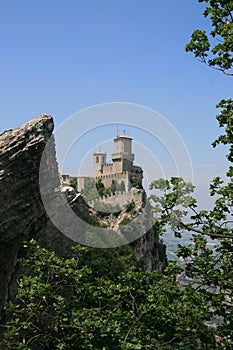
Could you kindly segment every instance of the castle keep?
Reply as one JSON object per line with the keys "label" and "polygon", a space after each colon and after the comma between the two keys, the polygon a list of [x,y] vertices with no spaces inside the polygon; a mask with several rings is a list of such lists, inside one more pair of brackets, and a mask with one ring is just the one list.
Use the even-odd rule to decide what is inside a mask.
{"label": "castle keep", "polygon": [[121,186],[124,190],[124,192],[129,192],[133,185],[134,179],[142,180],[143,174],[142,168],[133,164],[134,159],[134,155],[132,152],[132,138],[125,135],[117,136],[114,139],[114,152],[112,155],[112,163],[107,163],[107,152],[95,152],[93,155],[93,174],[96,181],[101,180],[105,187],[110,187],[112,184],[114,182]]}

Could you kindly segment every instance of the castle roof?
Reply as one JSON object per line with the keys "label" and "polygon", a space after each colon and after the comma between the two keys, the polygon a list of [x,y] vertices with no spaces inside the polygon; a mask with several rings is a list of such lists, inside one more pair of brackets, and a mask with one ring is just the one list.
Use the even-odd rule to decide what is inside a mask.
{"label": "castle roof", "polygon": [[106,152],[97,151],[92,154],[94,155],[103,155],[108,153]]}
{"label": "castle roof", "polygon": [[128,139],[132,140],[132,138],[126,135],[118,135],[113,139],[116,140],[121,138]]}

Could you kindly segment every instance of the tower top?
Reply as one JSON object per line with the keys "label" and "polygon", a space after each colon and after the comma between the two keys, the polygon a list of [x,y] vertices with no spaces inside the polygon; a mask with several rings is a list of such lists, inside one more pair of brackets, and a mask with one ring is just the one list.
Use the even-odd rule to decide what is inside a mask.
{"label": "tower top", "polygon": [[114,141],[120,139],[127,139],[132,140],[132,138],[126,135],[117,135],[114,139]]}
{"label": "tower top", "polygon": [[92,154],[94,155],[105,155],[108,153],[106,152],[101,151],[97,151]]}

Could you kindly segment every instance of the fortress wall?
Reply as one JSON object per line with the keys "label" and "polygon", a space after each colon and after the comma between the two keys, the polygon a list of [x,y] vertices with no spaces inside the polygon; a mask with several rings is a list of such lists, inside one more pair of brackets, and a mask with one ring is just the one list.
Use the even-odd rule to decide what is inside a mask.
{"label": "fortress wall", "polygon": [[110,187],[112,184],[112,180],[116,181],[119,185],[122,181],[125,183],[126,192],[127,191],[129,190],[130,181],[129,180],[130,176],[129,172],[123,172],[119,173],[116,173],[104,175],[99,176],[98,175],[96,179],[98,180],[100,178],[102,181],[105,187]]}
{"label": "fortress wall", "polygon": [[101,198],[88,202],[89,205],[92,206],[97,203],[101,203],[108,204],[114,206],[118,205],[122,207],[129,202],[134,201],[136,206],[138,207],[142,207],[143,206],[144,192],[140,190],[137,190],[133,189],[129,192],[125,193],[117,192],[116,194],[106,197]]}
{"label": "fortress wall", "polygon": [[113,172],[116,173],[121,173],[123,169],[122,168],[122,162],[120,161],[115,161],[113,164]]}
{"label": "fortress wall", "polygon": [[101,169],[101,176],[113,174],[114,173],[113,168],[113,164],[104,164]]}

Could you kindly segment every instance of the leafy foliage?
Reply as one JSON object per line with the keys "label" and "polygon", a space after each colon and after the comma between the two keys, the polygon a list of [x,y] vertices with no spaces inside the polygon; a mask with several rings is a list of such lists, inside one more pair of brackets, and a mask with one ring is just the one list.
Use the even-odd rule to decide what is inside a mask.
{"label": "leafy foliage", "polygon": [[77,178],[75,177],[71,177],[70,181],[70,185],[77,193]]}
{"label": "leafy foliage", "polygon": [[175,230],[175,236],[181,237],[179,230],[182,225],[181,219],[186,216],[188,208],[195,208],[196,204],[196,200],[192,198],[191,193],[193,192],[194,186],[190,183],[185,183],[183,179],[174,177],[172,177],[170,181],[163,179],[156,180],[151,183],[149,189],[152,190],[157,190],[150,196],[150,200],[154,203],[152,210],[156,218],[156,223],[162,231],[165,231],[164,226],[169,223],[171,227]]}
{"label": "leafy foliage", "polygon": [[208,4],[203,13],[204,17],[209,17],[212,25],[212,29],[208,37],[206,31],[198,29],[193,32],[190,42],[186,46],[186,51],[191,52],[201,61],[212,67],[221,71],[225,74],[232,76],[233,52],[233,0],[199,0],[199,2],[203,2]]}
{"label": "leafy foliage", "polygon": [[132,201],[128,201],[124,206],[125,209],[127,213],[131,213],[130,212],[134,213],[136,205],[135,204],[134,200],[130,200]]}
{"label": "leafy foliage", "polygon": [[[210,306],[205,292],[196,294],[193,288],[181,289],[175,277],[181,269],[172,264],[164,276],[154,272],[147,274],[143,272],[127,257],[128,251],[123,252],[124,259],[115,259],[109,270],[110,255],[105,261],[104,253],[100,259],[99,252],[95,249],[91,267],[84,263],[90,253],[89,249],[80,246],[76,247],[73,258],[65,260],[57,257],[52,253],[40,248],[34,240],[30,245],[31,253],[30,257],[22,262],[30,272],[21,276],[16,303],[7,303],[6,308],[9,321],[6,326],[6,331],[4,335],[4,343],[7,349],[112,349],[196,349],[199,342],[206,344],[206,349],[212,349],[213,343],[213,331],[205,325],[204,321],[210,318]],[[112,275],[112,268],[116,272]]]}
{"label": "leafy foliage", "polygon": [[115,194],[115,193],[117,189],[117,182],[114,180],[113,179],[110,187],[104,187],[106,186],[102,183],[101,179],[97,179],[99,180],[96,183],[96,188],[100,197],[106,197],[112,195],[110,194]]}
{"label": "leafy foliage", "polygon": [[91,180],[86,182],[85,187],[81,192],[85,197],[88,202],[94,200],[99,197],[99,195],[96,184],[95,180]]}
{"label": "leafy foliage", "polygon": [[112,183],[110,189],[111,189],[111,193],[114,194],[115,194],[117,187],[117,181],[116,180],[112,180]]}
{"label": "leafy foliage", "polygon": [[142,181],[141,179],[136,177],[132,177],[131,179],[131,183],[132,187],[134,187],[138,189],[142,189]]}
{"label": "leafy foliage", "polygon": [[[189,288],[196,291],[197,298],[200,292],[204,295],[212,313],[213,318],[219,322],[215,334],[221,338],[221,347],[231,348],[233,344],[233,285],[232,281],[233,275],[233,250],[232,246],[233,238],[233,222],[232,218],[233,198],[233,167],[230,165],[226,175],[227,181],[222,180],[218,175],[210,184],[210,195],[215,197],[215,202],[211,210],[197,210],[197,202],[192,196],[193,186],[178,178],[173,178],[169,181],[161,179],[150,184],[152,190],[162,193],[162,195],[152,194],[151,199],[155,216],[155,223],[160,230],[164,232],[169,225],[176,236],[180,237],[187,232],[192,232],[192,240],[188,246],[179,245],[178,256],[186,261],[185,275],[192,281]],[[208,4],[204,12],[205,17],[210,17],[212,25],[212,30],[208,36],[206,32],[199,30],[194,31],[190,41],[186,47],[186,51],[193,52],[195,56],[208,65],[230,76],[232,75],[233,57],[233,1],[221,0],[198,0]],[[221,109],[217,117],[220,127],[225,129],[223,134],[213,142],[213,148],[220,144],[229,146],[228,160],[232,163],[233,157],[233,99],[221,100],[217,107]],[[213,39],[217,39],[217,44],[211,48]],[[193,304],[197,303],[194,297]]]}
{"label": "leafy foliage", "polygon": [[100,197],[102,197],[108,194],[107,193],[107,192],[104,185],[101,180],[102,179],[98,179],[98,181],[96,183],[96,188]]}
{"label": "leafy foliage", "polygon": [[[221,113],[216,116],[217,119],[220,127],[225,127],[225,134],[220,136],[219,137],[219,138],[212,143],[213,147],[217,147],[215,146],[219,144],[229,145],[229,153],[227,156],[228,160],[232,162],[233,160],[233,101],[232,99],[224,100],[223,98],[217,106],[217,108],[222,108]],[[230,177],[231,176],[233,175],[229,173]]]}

